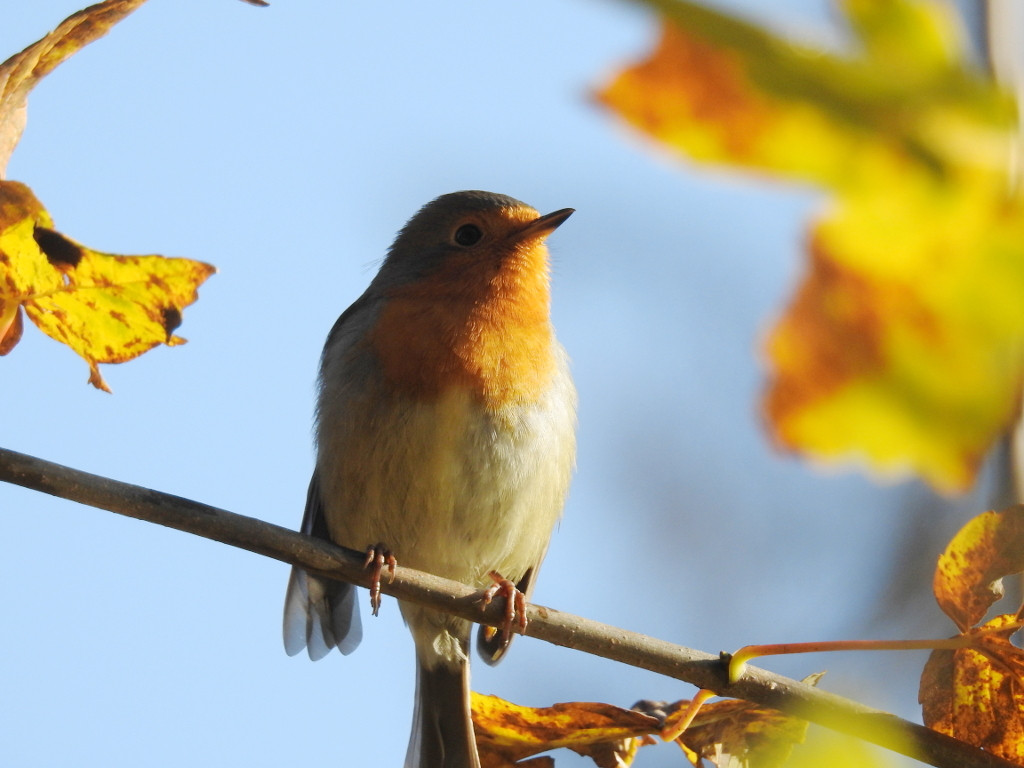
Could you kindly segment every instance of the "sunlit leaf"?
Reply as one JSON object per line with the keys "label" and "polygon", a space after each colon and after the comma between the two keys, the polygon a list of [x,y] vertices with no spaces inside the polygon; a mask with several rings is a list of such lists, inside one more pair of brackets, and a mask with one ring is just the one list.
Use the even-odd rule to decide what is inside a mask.
{"label": "sunlit leaf", "polygon": [[56,231],[48,213],[25,185],[16,182],[0,181],[0,353],[9,353],[20,337],[22,309],[42,331],[69,346],[89,363],[91,384],[108,391],[97,364],[129,361],[160,343],[173,346],[186,341],[173,333],[181,321],[183,308],[196,300],[198,287],[215,269],[210,265],[186,259],[155,256],[116,256],[87,249]]}
{"label": "sunlit leaf", "polygon": [[974,517],[956,534],[939,559],[933,581],[935,598],[960,629],[960,635],[952,640],[954,647],[932,652],[922,674],[919,692],[925,725],[1018,763],[1024,763],[1024,652],[1010,640],[1020,630],[1024,606],[1015,614],[1003,614],[979,625],[989,609],[1002,595],[1001,578],[1024,571],[1024,506],[1019,505],[999,512],[990,511]]}
{"label": "sunlit leaf", "polygon": [[1024,763],[1024,661],[1021,650],[1011,643],[1010,638],[1022,626],[1018,615],[1008,614],[999,616],[979,627],[964,632],[972,646],[956,650],[937,650],[932,652],[922,674],[919,695],[925,724],[936,730],[984,749],[1019,764]]}
{"label": "sunlit leaf", "polygon": [[953,538],[939,559],[934,577],[933,588],[938,603],[963,632],[981,620],[989,609],[1003,594],[1001,580],[1006,576],[1024,571],[1024,506],[1015,506],[1000,512],[990,511],[977,516],[967,523]]}
{"label": "sunlit leaf", "polygon": [[885,475],[915,472],[942,490],[961,490],[971,483],[982,456],[1015,415],[1024,370],[1024,198],[1008,176],[1016,123],[1013,100],[968,64],[953,10],[945,3],[914,0],[844,0],[854,40],[849,51],[833,52],[793,44],[754,25],[682,0],[646,0],[665,17],[661,40],[649,59],[621,72],[598,97],[636,128],[691,159],[742,168],[819,186],[834,198],[809,230],[807,274],[766,345],[773,372],[764,405],[778,444],[822,460],[857,459]]}

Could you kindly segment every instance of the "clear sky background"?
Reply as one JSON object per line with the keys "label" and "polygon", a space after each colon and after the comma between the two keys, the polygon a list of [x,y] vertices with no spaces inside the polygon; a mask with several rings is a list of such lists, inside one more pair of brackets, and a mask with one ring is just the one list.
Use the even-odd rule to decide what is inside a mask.
{"label": "clear sky background", "polygon": [[[511,194],[545,212],[570,205],[578,211],[551,239],[555,323],[571,356],[581,400],[578,473],[534,597],[537,602],[714,653],[757,642],[952,634],[928,593],[934,556],[985,497],[940,502],[918,484],[879,486],[853,472],[824,472],[773,451],[761,427],[757,404],[765,375],[760,346],[800,275],[802,231],[824,200],[817,192],[684,165],[626,130],[588,95],[617,67],[643,54],[656,36],[655,20],[638,5],[604,0],[526,0],[514,3],[277,0],[264,10],[232,0],[153,0],[58,69],[30,97],[28,127],[7,174],[30,185],[65,234],[101,251],[189,256],[218,266],[178,331],[191,342],[103,370],[113,396],[88,387],[86,364],[32,327],[1,365],[0,445],[89,471],[172,493],[291,527],[299,525],[312,459],[311,416],[319,351],[333,320],[364,289],[397,229],[428,199],[470,187]],[[386,599],[379,619],[364,618],[364,645],[351,657],[286,658],[280,643],[280,612],[288,568],[281,563],[163,528],[5,485],[0,487],[0,766],[401,765],[412,709],[413,649],[393,601]],[[524,704],[689,698],[690,686],[522,638],[499,668],[474,664],[474,688]],[[764,666],[796,677],[827,668],[824,687],[917,719],[916,678],[926,655],[917,653],[771,659]],[[35,0],[7,9],[0,27],[0,60],[31,43],[82,5],[80,0]],[[839,37],[825,3],[808,0],[733,3],[804,38]],[[645,749],[639,767],[680,765],[676,749]],[[558,754],[559,766],[584,765],[576,756]]]}

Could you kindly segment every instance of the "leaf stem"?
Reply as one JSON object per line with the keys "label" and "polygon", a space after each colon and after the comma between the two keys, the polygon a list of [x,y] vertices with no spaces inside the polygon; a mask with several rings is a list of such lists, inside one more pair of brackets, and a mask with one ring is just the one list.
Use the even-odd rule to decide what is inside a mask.
{"label": "leaf stem", "polygon": [[734,682],[742,675],[746,663],[755,658],[767,656],[824,652],[849,651],[937,650],[942,649],[954,650],[966,647],[970,644],[970,639],[962,634],[950,638],[898,640],[850,640],[752,645],[745,646],[728,656],[729,681]]}

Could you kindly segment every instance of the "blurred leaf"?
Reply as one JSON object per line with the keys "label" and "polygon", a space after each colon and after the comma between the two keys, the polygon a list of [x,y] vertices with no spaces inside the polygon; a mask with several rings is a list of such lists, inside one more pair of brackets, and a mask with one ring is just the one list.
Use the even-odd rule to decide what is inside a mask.
{"label": "blurred leaf", "polygon": [[[902,763],[893,758],[892,753],[870,745],[861,739],[814,727],[809,735],[806,743],[794,749],[792,757],[786,763],[786,768],[874,768],[894,768]],[[889,732],[886,740],[891,742],[896,734]]]}
{"label": "blurred leaf", "polygon": [[35,43],[0,64],[0,178],[2,178],[9,158],[20,138],[25,125],[27,96],[39,81],[65,60],[89,43],[106,34],[113,25],[142,5],[145,0],[107,0],[86,8],[70,16],[51,32]]}
{"label": "blurred leaf", "polygon": [[764,407],[778,443],[820,459],[862,458],[879,473],[916,472],[941,490],[962,490],[970,484],[983,454],[1014,416],[1024,368],[1024,199],[1008,177],[1015,126],[1014,101],[966,63],[954,12],[946,3],[911,0],[846,0],[842,3],[854,38],[853,52],[840,55],[795,45],[750,24],[683,0],[646,0],[665,17],[661,41],[649,59],[620,73],[598,97],[635,127],[691,158],[760,171],[830,189],[834,200],[812,226],[808,241],[809,269],[791,305],[770,336],[767,353],[774,368]]}
{"label": "blurred leaf", "polygon": [[197,299],[197,288],[215,269],[210,265],[186,259],[157,256],[116,256],[93,251],[78,244],[54,230],[50,216],[26,185],[10,181],[0,181],[0,353],[7,354],[21,337],[21,310],[42,330],[56,340],[65,343],[89,363],[91,384],[109,392],[97,364],[124,362],[138,356],[159,344],[178,345],[186,340],[172,334],[181,321],[182,310]]}

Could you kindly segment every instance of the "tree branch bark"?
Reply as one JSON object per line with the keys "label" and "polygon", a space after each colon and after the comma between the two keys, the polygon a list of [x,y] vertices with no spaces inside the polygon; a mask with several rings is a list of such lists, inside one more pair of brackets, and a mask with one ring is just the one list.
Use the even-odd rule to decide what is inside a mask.
{"label": "tree branch bark", "polygon": [[[843,732],[941,768],[1006,768],[1015,764],[917,724],[784,677],[748,665],[739,681],[729,684],[723,660],[712,655],[538,605],[528,605],[529,636],[672,677],[723,696],[737,698],[782,710],[835,730]],[[363,566],[364,555],[282,527],[180,497],[86,473],[0,447],[0,480],[102,509],[198,535],[308,569],[325,576],[367,586],[367,572]],[[383,582],[382,591],[397,598],[423,604],[478,622],[500,625],[505,610],[500,599],[483,610],[478,601],[479,591],[469,586],[399,566],[393,583]]]}

